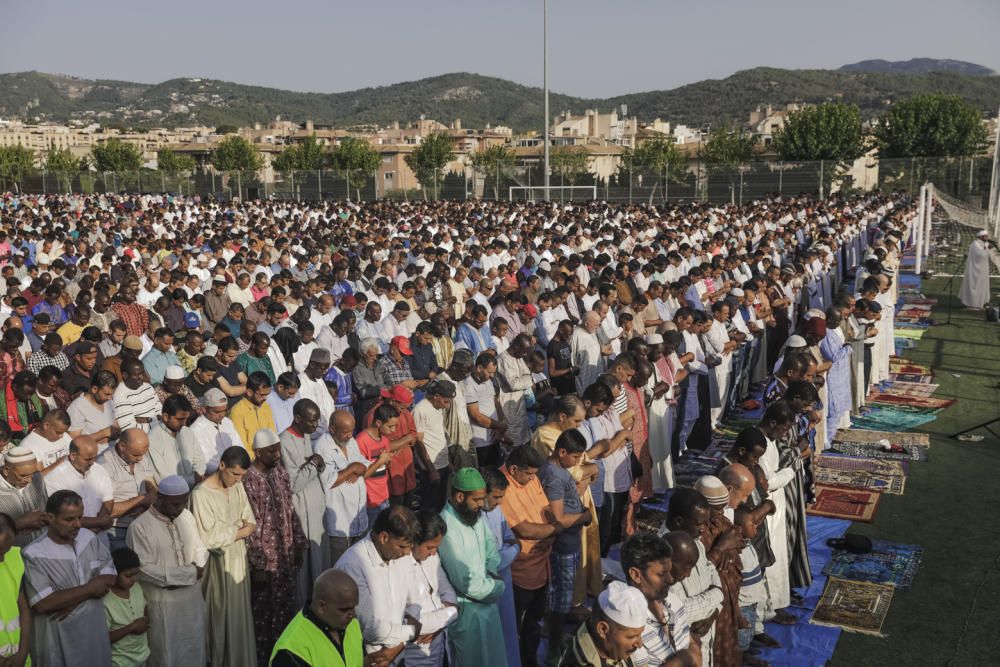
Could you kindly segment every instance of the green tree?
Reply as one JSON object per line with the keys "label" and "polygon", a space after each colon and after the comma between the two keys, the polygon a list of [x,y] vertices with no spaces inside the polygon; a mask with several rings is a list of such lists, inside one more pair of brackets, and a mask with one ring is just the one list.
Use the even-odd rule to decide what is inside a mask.
{"label": "green tree", "polygon": [[142,154],[135,145],[124,142],[117,138],[112,138],[97,144],[90,150],[97,172],[133,172],[138,171],[142,163]]}
{"label": "green tree", "polygon": [[71,191],[72,176],[80,171],[80,160],[73,155],[68,149],[58,149],[53,146],[49,151],[46,157],[44,168],[55,175],[62,191],[67,192]]}
{"label": "green tree", "polygon": [[18,189],[22,178],[32,171],[34,163],[34,152],[18,143],[16,146],[0,147],[0,178],[5,183],[9,181]]}
{"label": "green tree", "polygon": [[802,109],[789,115],[783,127],[774,137],[774,148],[783,160],[798,161],[815,161],[820,163],[817,169],[820,180],[820,195],[829,190],[829,186],[857,159],[864,155],[868,148],[868,142],[864,134],[862,117],[857,106],[838,103],[828,103]]}
{"label": "green tree", "polygon": [[890,110],[880,117],[875,127],[875,133],[879,146],[880,157],[890,158],[907,157],[932,157],[974,155],[981,152],[988,137],[979,111],[960,96],[936,93],[917,96],[895,103]]}
{"label": "green tree", "polygon": [[726,176],[730,187],[731,199],[735,200],[736,183],[740,169],[751,159],[757,140],[756,135],[730,130],[723,129],[712,132],[708,140],[701,149],[701,157],[706,163],[709,172]]}
{"label": "green tree", "polygon": [[[630,168],[640,168],[645,169],[653,173],[658,183],[662,178],[663,188],[663,200],[667,201],[669,182],[681,182],[684,178],[687,162],[686,158],[677,147],[676,143],[664,138],[655,138],[638,145],[634,151],[626,153],[626,162]],[[649,204],[652,204],[656,189],[656,184],[650,192]]]}
{"label": "green tree", "polygon": [[450,136],[444,132],[429,135],[409,154],[403,159],[413,172],[423,188],[425,199],[428,186],[433,187],[433,198],[437,199],[439,190],[438,185],[443,177],[443,171],[446,166],[454,157],[453,143]]}
{"label": "green tree", "polygon": [[494,177],[494,199],[499,199],[500,180],[507,175],[515,164],[514,150],[504,145],[495,145],[484,150],[473,153],[471,157],[471,162],[474,172],[482,174],[485,180]]}
{"label": "green tree", "polygon": [[365,139],[353,137],[346,137],[335,146],[332,155],[332,164],[338,169],[344,172],[347,178],[347,186],[348,198],[350,198],[351,182],[356,183],[357,201],[361,201],[361,187],[367,177],[377,171],[381,162],[381,157],[377,150]]}
{"label": "green tree", "polygon": [[219,172],[240,172],[253,175],[263,167],[263,159],[258,149],[243,137],[234,135],[224,138],[218,145],[211,155],[211,163]]}
{"label": "green tree", "polygon": [[567,179],[571,186],[575,184],[579,177],[589,172],[590,158],[589,154],[584,146],[567,146],[557,146],[550,149],[550,168],[560,175],[562,185]]}
{"label": "green tree", "polygon": [[225,135],[238,133],[239,129],[236,125],[227,124],[218,125],[215,129],[215,134],[220,135]]}
{"label": "green tree", "polygon": [[159,171],[170,174],[186,173],[193,172],[196,168],[196,160],[191,156],[186,154],[178,153],[169,148],[165,148],[158,151],[157,156],[157,163]]}

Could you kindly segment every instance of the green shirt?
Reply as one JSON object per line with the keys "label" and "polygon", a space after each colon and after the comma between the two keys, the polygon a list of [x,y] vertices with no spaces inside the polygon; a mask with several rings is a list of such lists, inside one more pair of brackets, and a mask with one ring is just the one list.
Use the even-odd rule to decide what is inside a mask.
{"label": "green shirt", "polygon": [[[146,604],[141,586],[135,584],[129,590],[129,596],[126,600],[111,590],[103,599],[109,632],[126,626],[145,614]],[[147,635],[143,634],[130,634],[112,644],[112,663],[114,667],[138,667],[144,664],[150,654]]]}

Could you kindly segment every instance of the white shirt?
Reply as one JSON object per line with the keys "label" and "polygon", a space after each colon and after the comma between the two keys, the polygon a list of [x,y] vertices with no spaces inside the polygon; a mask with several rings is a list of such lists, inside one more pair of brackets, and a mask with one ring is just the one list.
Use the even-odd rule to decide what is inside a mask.
{"label": "white shirt", "polygon": [[416,430],[423,433],[423,443],[432,464],[437,469],[442,469],[449,465],[447,446],[448,446],[444,423],[444,417],[442,411],[432,405],[430,401],[425,398],[416,405],[412,414]]}
{"label": "white shirt", "polygon": [[371,653],[382,648],[408,642],[414,638],[414,626],[403,623],[405,611],[410,600],[410,587],[412,575],[412,566],[408,566],[407,557],[385,562],[378,553],[369,535],[349,548],[335,565],[337,569],[347,573],[357,584],[359,592],[359,601],[355,611],[361,625],[367,652]]}
{"label": "white shirt", "polygon": [[[496,395],[493,382],[489,381],[481,383],[477,382],[471,374],[462,382],[466,405],[476,404],[480,414],[494,420],[497,418],[497,409],[495,399]],[[472,436],[471,441],[474,446],[483,447],[490,444],[491,430],[474,422],[470,419]]]}
{"label": "white shirt", "polygon": [[331,435],[327,434],[317,441],[314,448],[315,453],[321,456],[326,465],[320,476],[325,493],[326,507],[324,518],[324,528],[328,535],[338,537],[357,537],[364,534],[368,528],[368,522],[366,510],[367,494],[365,481],[362,476],[352,482],[346,482],[334,487],[339,473],[355,462],[363,464],[367,468],[371,463],[361,452],[353,437],[346,444],[346,454],[336,443]]}
{"label": "white shirt", "polygon": [[104,468],[94,463],[84,476],[76,470],[67,459],[57,466],[45,476],[46,490],[49,496],[59,490],[72,490],[79,494],[83,500],[84,511],[83,515],[89,518],[96,517],[104,502],[114,501],[114,491],[112,481]]}
{"label": "white shirt", "polygon": [[190,427],[203,453],[206,463],[205,474],[211,474],[217,470],[222,453],[231,446],[242,446],[242,441],[233,423],[228,417],[224,417],[218,425],[204,416],[200,416]]}
{"label": "white shirt", "polygon": [[64,433],[62,437],[54,442],[47,439],[36,431],[32,431],[22,440],[21,445],[31,450],[35,455],[41,467],[46,468],[53,464],[61,457],[68,455],[71,438],[68,433]]}

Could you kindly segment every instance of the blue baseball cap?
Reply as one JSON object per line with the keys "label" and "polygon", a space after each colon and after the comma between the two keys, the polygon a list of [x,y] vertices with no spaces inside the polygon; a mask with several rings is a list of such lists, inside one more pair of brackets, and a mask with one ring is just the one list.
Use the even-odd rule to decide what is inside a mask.
{"label": "blue baseball cap", "polygon": [[190,329],[197,329],[200,325],[200,319],[198,315],[192,312],[190,312],[185,314],[184,319],[184,324],[185,328]]}

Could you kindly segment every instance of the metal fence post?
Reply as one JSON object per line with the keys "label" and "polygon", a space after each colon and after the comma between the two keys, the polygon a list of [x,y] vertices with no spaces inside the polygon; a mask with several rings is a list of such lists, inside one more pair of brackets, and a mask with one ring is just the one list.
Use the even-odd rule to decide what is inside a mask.
{"label": "metal fence post", "polygon": [[778,189],[779,191],[779,196],[783,196],[783,176],[784,166],[783,161],[779,161],[779,185]]}
{"label": "metal fence post", "polygon": [[322,186],[322,170],[317,170],[318,186],[318,197],[319,201],[323,201]]}

